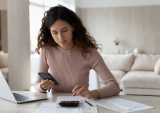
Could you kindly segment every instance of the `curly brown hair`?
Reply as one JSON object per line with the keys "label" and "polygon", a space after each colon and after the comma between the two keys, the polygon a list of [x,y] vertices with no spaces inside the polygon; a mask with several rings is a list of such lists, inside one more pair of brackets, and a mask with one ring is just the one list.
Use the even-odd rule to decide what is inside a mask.
{"label": "curly brown hair", "polygon": [[71,10],[61,5],[56,5],[58,6],[52,7],[47,11],[44,13],[44,17],[42,19],[42,24],[40,30],[40,34],[39,32],[38,39],[37,48],[35,50],[36,53],[40,54],[39,49],[40,51],[40,48],[46,45],[50,46],[54,46],[58,45],[54,40],[50,32],[50,27],[54,24],[56,20],[60,19],[69,23],[72,27],[74,26],[73,38],[73,42],[81,51],[82,49],[82,55],[85,59],[88,52],[90,53],[90,49],[88,48],[94,48],[102,50],[100,47],[97,46],[100,44],[96,44],[96,43],[95,39],[91,36],[90,35],[89,33],[83,25],[81,19]]}

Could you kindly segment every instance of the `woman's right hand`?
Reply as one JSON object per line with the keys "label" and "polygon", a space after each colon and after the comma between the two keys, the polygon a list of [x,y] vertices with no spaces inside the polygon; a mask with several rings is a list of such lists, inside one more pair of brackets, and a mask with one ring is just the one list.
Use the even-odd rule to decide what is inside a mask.
{"label": "woman's right hand", "polygon": [[46,79],[47,80],[43,80],[43,78],[40,84],[40,87],[44,90],[52,89],[53,85],[54,85],[54,81]]}

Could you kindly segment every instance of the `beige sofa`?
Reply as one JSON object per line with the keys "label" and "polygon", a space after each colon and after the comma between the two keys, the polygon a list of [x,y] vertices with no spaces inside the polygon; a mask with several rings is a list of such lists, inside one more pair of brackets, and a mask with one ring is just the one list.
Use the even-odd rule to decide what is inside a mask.
{"label": "beige sofa", "polygon": [[[129,94],[146,95],[160,95],[160,54],[155,55],[143,54],[123,54],[117,55],[101,54],[101,55],[104,60],[104,61],[119,84],[121,89],[123,90],[125,94]],[[100,86],[103,87],[104,85],[103,80],[100,78],[99,77],[100,82]]]}
{"label": "beige sofa", "polygon": [[4,53],[3,51],[0,51],[0,69],[6,80],[8,83],[8,53]]}

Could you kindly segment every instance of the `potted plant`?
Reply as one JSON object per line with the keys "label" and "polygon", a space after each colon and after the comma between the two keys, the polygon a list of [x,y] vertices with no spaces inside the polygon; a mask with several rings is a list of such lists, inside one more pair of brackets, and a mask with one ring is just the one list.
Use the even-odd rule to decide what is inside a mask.
{"label": "potted plant", "polygon": [[115,38],[115,40],[113,41],[115,44],[117,48],[117,52],[120,53],[120,51],[119,46],[120,42],[119,38]]}

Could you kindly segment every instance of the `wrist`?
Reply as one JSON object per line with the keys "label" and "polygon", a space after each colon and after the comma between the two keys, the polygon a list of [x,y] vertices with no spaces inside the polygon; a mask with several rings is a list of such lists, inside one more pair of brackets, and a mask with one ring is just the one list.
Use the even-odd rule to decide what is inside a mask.
{"label": "wrist", "polygon": [[40,83],[40,88],[45,91],[46,90],[48,90],[43,88],[42,87]]}
{"label": "wrist", "polygon": [[93,90],[89,92],[91,92],[91,98],[100,98],[100,94],[97,90]]}

